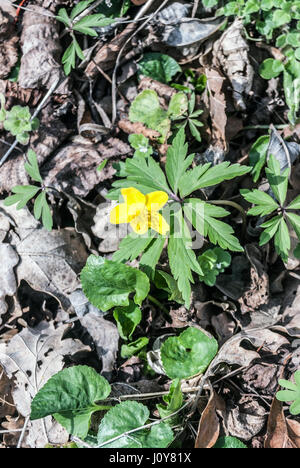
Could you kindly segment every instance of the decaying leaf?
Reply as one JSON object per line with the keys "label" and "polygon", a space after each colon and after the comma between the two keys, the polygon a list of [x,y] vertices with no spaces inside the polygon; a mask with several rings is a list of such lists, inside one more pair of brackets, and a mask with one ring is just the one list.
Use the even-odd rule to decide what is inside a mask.
{"label": "decaying leaf", "polygon": [[208,403],[201,416],[199,424],[197,438],[195,444],[195,448],[212,448],[217,441],[220,433],[220,423],[218,415],[219,412],[223,413],[225,410],[225,404],[222,398],[212,389],[210,398]]}
{"label": "decaying leaf", "polygon": [[[43,86],[48,89],[57,81],[63,81],[64,76],[60,62],[62,50],[59,38],[59,22],[54,18],[54,14],[52,19],[50,11],[33,4],[31,4],[31,11],[25,11],[22,24],[23,28],[22,31],[21,42],[23,55],[22,56],[19,77],[19,83],[24,88],[38,88]],[[65,85],[58,90],[62,94],[66,94],[67,90]],[[43,15],[44,12],[47,16]]]}
{"label": "decaying leaf", "polygon": [[97,167],[106,159],[111,160],[127,154],[131,152],[129,145],[116,138],[110,138],[107,142],[96,145],[81,137],[76,137],[73,142],[65,146],[48,162],[42,167],[42,173],[45,175],[44,180],[46,185],[54,186],[57,189],[77,196],[84,197],[98,184],[103,181],[110,178],[114,175],[115,171],[110,160],[106,165],[103,170],[97,172]]}
{"label": "decaying leaf", "polygon": [[248,56],[249,47],[243,35],[244,25],[240,19],[236,19],[232,25],[228,28],[226,30],[218,41],[214,45],[214,59],[216,64],[220,66],[231,82],[233,90],[233,97],[236,109],[242,111],[246,111],[246,106],[244,100],[249,94],[251,92],[254,75],[254,71]]}
{"label": "decaying leaf", "polygon": [[16,253],[20,259],[18,265],[15,269],[16,278],[19,284],[22,279],[28,282],[33,289],[52,295],[59,301],[65,310],[70,310],[71,304],[68,295],[79,287],[79,283],[78,275],[85,263],[88,255],[81,238],[75,233],[73,229],[64,229],[60,231],[55,231],[49,232],[41,228],[40,224],[31,216],[27,209],[17,210],[14,206],[5,208],[1,202],[1,209],[8,217],[11,223],[14,227],[14,231],[10,231],[10,246]]}
{"label": "decaying leaf", "polygon": [[7,305],[5,301],[5,296],[11,296],[15,294],[17,287],[14,271],[14,267],[19,263],[19,257],[13,247],[8,244],[0,243],[0,256],[1,260],[0,267],[0,324],[1,322],[1,317],[7,310]]}
{"label": "decaying leaf", "polygon": [[265,448],[300,448],[300,425],[298,422],[286,419],[284,415],[282,404],[275,398],[274,398],[270,412],[268,423],[267,434],[265,440]]}
{"label": "decaying leaf", "polygon": [[7,9],[5,4],[0,6],[0,78],[6,78],[10,73],[12,69],[16,64],[18,60],[18,50],[17,46],[18,42],[18,38],[15,31],[14,22],[14,7],[10,10]]}
{"label": "decaying leaf", "polygon": [[[6,374],[10,378],[14,378],[14,388],[12,392],[13,400],[16,407],[20,414],[26,417],[30,415],[30,408],[32,399],[49,378],[62,369],[64,364],[64,358],[68,355],[73,355],[80,351],[88,351],[89,347],[84,346],[78,340],[70,339],[62,340],[68,326],[61,326],[55,330],[54,325],[46,322],[41,322],[36,328],[32,329],[28,328],[19,333],[10,341],[8,345],[0,344],[0,362]],[[50,441],[53,443],[61,443],[61,439],[65,440],[69,436],[64,430],[53,423],[51,417],[37,422],[37,424],[31,422],[28,428],[29,432],[27,442],[30,446],[39,447],[43,447]]]}
{"label": "decaying leaf", "polygon": [[238,406],[231,408],[227,408],[224,418],[224,425],[227,432],[232,436],[245,441],[249,441],[262,430],[265,424],[267,417],[265,409],[255,400],[250,400],[248,401],[240,401]]}
{"label": "decaying leaf", "polygon": [[125,223],[117,226],[110,223],[110,213],[115,203],[111,202],[107,203],[99,204],[97,208],[96,214],[94,218],[94,226],[92,226],[92,232],[97,238],[102,239],[98,247],[99,252],[105,252],[103,253],[112,252],[118,250],[119,244],[122,239],[128,234],[128,227]]}
{"label": "decaying leaf", "polygon": [[99,359],[102,360],[102,374],[109,378],[115,366],[119,345],[119,333],[116,325],[100,316],[92,313],[89,313],[80,319],[81,323],[87,330],[93,340]]}
{"label": "decaying leaf", "polygon": [[226,131],[227,120],[226,107],[226,102],[223,88],[225,80],[225,77],[221,75],[216,69],[205,68],[205,74],[207,78],[207,91],[204,98],[210,114],[212,125],[212,138],[211,145],[219,149],[223,152],[226,152],[227,148]]}

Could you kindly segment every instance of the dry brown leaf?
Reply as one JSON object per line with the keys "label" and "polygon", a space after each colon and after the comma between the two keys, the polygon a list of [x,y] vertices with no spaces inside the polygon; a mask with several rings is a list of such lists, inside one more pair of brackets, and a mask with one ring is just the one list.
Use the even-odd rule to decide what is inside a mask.
{"label": "dry brown leaf", "polygon": [[228,77],[232,85],[233,91],[233,98],[236,109],[240,111],[246,111],[246,106],[244,100],[250,93],[252,88],[254,73],[253,67],[250,63],[248,55],[249,49],[247,42],[244,38],[244,26],[241,20],[238,17],[230,27],[228,27],[219,40],[214,45],[214,63],[221,68]]}
{"label": "dry brown leaf", "polygon": [[98,247],[99,252],[105,252],[103,253],[112,252],[118,250],[120,242],[128,233],[128,225],[122,224],[117,226],[110,223],[110,213],[113,207],[117,203],[111,202],[106,203],[98,204],[96,214],[93,219],[94,223],[92,227],[92,232],[97,238],[102,239]]}
{"label": "dry brown leaf", "polygon": [[226,110],[226,102],[223,88],[225,80],[225,77],[220,74],[217,70],[209,68],[205,68],[205,74],[207,78],[207,91],[204,96],[205,102],[209,110],[212,124],[212,138],[211,145],[222,150],[224,153],[227,149],[226,134],[227,117]]}
{"label": "dry brown leaf", "polygon": [[[22,88],[35,88],[46,87],[48,90],[57,80],[66,81],[61,66],[61,56],[62,50],[59,38],[59,32],[60,24],[53,14],[53,18],[49,17],[50,11],[33,4],[30,7],[31,11],[25,11],[22,23],[23,28],[22,30],[21,43],[23,55],[22,54],[19,78],[19,83]],[[65,84],[55,91],[63,94],[67,94],[67,88]],[[43,15],[45,12],[48,16]]]}
{"label": "dry brown leaf", "polygon": [[138,122],[133,123],[128,120],[120,120],[118,123],[119,128],[128,134],[141,134],[153,141],[157,139],[160,135],[160,133],[154,130],[146,128],[144,125]]}
{"label": "dry brown leaf", "polygon": [[6,213],[15,229],[10,232],[10,246],[20,258],[18,265],[14,270],[19,284],[23,279],[35,290],[42,291],[55,297],[60,303],[63,309],[68,311],[72,307],[68,295],[79,287],[79,283],[78,275],[85,263],[88,255],[82,239],[73,229],[66,229],[48,232],[34,219],[27,209],[17,210],[14,206],[10,207],[3,207],[3,201],[0,205],[3,213]]}
{"label": "dry brown leaf", "polygon": [[[99,68],[104,71],[107,71],[111,69],[115,66],[116,59],[118,55],[120,50],[124,45],[127,40],[136,28],[136,23],[130,23],[126,28],[107,44],[101,47],[96,53],[95,57],[91,61],[86,68],[85,73],[88,79],[94,79],[99,73]],[[125,48],[125,54],[130,45],[129,43],[127,48]]]}
{"label": "dry brown leaf", "polygon": [[15,412],[15,406],[13,402],[12,393],[13,385],[13,381],[7,377],[3,370],[1,366],[0,367],[0,418],[2,418],[8,415],[13,415]]}
{"label": "dry brown leaf", "polygon": [[115,324],[106,320],[101,316],[89,313],[80,319],[82,326],[85,327],[89,334],[92,338],[99,358],[102,362],[102,373],[109,379],[114,368],[115,368],[117,355],[119,347],[119,333]]}
{"label": "dry brown leaf", "polygon": [[265,409],[255,400],[250,397],[243,397],[236,407],[232,408],[227,408],[224,417],[224,423],[225,429],[229,435],[245,441],[249,441],[261,431],[265,425],[267,417]]}
{"label": "dry brown leaf", "polygon": [[223,413],[225,410],[225,404],[223,399],[212,389],[210,398],[208,403],[201,416],[199,424],[197,436],[195,444],[195,448],[212,448],[218,440],[220,432],[220,423],[218,413]]}
{"label": "dry brown leaf", "polygon": [[18,38],[15,31],[13,11],[6,11],[5,4],[0,6],[0,79],[4,78],[8,76],[12,69],[16,64],[18,60]]}
{"label": "dry brown leaf", "polygon": [[278,401],[275,396],[272,405],[270,412],[268,423],[267,433],[265,441],[265,448],[300,448],[300,424],[295,421],[287,420],[284,415],[282,403]]}
{"label": "dry brown leaf", "polygon": [[0,325],[2,321],[1,315],[5,314],[8,308],[4,298],[7,296],[13,296],[17,290],[17,286],[14,271],[14,267],[19,263],[19,257],[13,247],[8,244],[0,243],[0,256],[1,260],[0,267]]}
{"label": "dry brown leaf", "polygon": [[54,186],[57,190],[61,190],[75,196],[84,197],[98,184],[103,181],[110,178],[115,174],[115,170],[112,166],[112,162],[109,160],[103,170],[97,172],[97,167],[106,159],[110,160],[131,154],[131,149],[127,144],[116,138],[110,138],[105,144],[101,143],[96,145],[87,140],[82,137],[76,137],[72,142],[65,146],[48,162],[42,167],[42,173],[44,176],[44,181],[46,185]]}

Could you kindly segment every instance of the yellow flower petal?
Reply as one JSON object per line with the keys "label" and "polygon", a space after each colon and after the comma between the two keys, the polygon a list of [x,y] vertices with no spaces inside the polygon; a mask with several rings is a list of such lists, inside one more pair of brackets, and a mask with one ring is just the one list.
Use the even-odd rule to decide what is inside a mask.
{"label": "yellow flower petal", "polygon": [[121,193],[124,199],[125,203],[129,205],[140,204],[145,205],[146,201],[146,197],[138,190],[132,187],[128,188],[121,189]]}
{"label": "yellow flower petal", "polygon": [[131,221],[132,217],[129,215],[128,210],[128,206],[124,203],[114,207],[110,213],[110,223],[115,224],[127,223]]}
{"label": "yellow flower petal", "polygon": [[149,228],[148,213],[148,212],[146,208],[141,212],[141,214],[133,219],[130,223],[131,226],[135,233],[141,235],[146,234]]}
{"label": "yellow flower petal", "polygon": [[153,210],[154,212],[158,211],[167,203],[168,199],[168,194],[162,191],[156,191],[150,193],[146,195],[146,205],[148,210],[152,212]]}
{"label": "yellow flower petal", "polygon": [[150,227],[154,230],[162,235],[166,235],[167,233],[170,229],[169,225],[163,217],[162,215],[156,212],[151,212],[150,219]]}

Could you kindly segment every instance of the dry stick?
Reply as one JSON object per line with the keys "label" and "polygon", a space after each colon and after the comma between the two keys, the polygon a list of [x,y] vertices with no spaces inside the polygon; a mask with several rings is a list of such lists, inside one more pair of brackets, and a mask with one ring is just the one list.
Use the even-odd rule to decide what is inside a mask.
{"label": "dry stick", "polygon": [[17,448],[21,448],[21,446],[23,439],[25,435],[25,433],[28,423],[30,419],[30,416],[27,416],[25,420],[24,426],[23,426],[22,430],[17,446]]}
{"label": "dry stick", "polygon": [[[114,69],[112,79],[112,124],[114,124],[116,120],[117,116],[117,105],[116,94],[117,86],[116,82],[117,76],[117,72],[119,65],[121,57],[127,45],[139,31],[143,29],[146,24],[168,3],[169,0],[164,0],[158,9],[143,22],[141,26],[126,40],[124,44],[120,50],[116,60],[115,68]],[[143,17],[146,12],[151,6],[155,0],[148,0],[148,2],[143,5],[134,19],[136,21]]]}
{"label": "dry stick", "polygon": [[9,430],[0,430],[0,434],[3,434],[17,432],[21,432],[24,430],[22,429],[13,429]]}
{"label": "dry stick", "polygon": [[37,15],[42,16],[48,17],[55,18],[55,16],[54,14],[42,13],[39,11],[37,11],[27,7],[19,6],[19,5],[15,3],[10,1],[11,0],[3,0],[1,1],[5,1],[11,5],[19,9],[20,9],[31,12]]}
{"label": "dry stick", "polygon": [[[60,80],[58,78],[53,84],[44,97],[35,111],[30,120],[31,121],[36,117],[44,105],[52,93],[54,92],[58,85]],[[1,159],[0,162],[0,168],[5,162],[9,156],[18,144],[18,140],[16,139],[9,149]]]}
{"label": "dry stick", "polygon": [[199,0],[194,0],[194,3],[192,13],[192,18],[195,18],[199,4]]}

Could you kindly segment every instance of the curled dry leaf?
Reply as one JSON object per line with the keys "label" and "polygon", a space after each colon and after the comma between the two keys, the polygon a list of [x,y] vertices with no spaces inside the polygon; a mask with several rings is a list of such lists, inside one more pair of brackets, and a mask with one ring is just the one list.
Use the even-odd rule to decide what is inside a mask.
{"label": "curled dry leaf", "polygon": [[275,396],[272,405],[268,421],[267,435],[266,435],[264,448],[300,448],[300,423],[292,420],[285,419],[282,403],[278,401]]}
{"label": "curled dry leaf", "polygon": [[0,324],[1,322],[1,315],[5,314],[8,308],[8,307],[5,301],[5,296],[11,296],[15,294],[17,287],[14,271],[14,267],[19,263],[19,257],[13,247],[8,244],[2,243],[0,245],[0,256],[1,260],[0,267]]}
{"label": "curled dry leaf", "polygon": [[[26,417],[30,414],[31,401],[40,389],[53,375],[62,370],[64,363],[64,358],[68,355],[73,355],[81,351],[89,351],[90,348],[81,344],[78,340],[70,339],[62,340],[68,326],[60,326],[56,331],[52,323],[42,322],[34,329],[28,328],[23,330],[10,340],[8,345],[0,344],[0,362],[6,374],[10,378],[14,377],[14,389],[12,394],[15,405],[20,414]],[[52,421],[51,416],[45,419],[46,429],[46,433],[50,437],[47,439],[43,430],[43,421],[31,422],[27,439],[27,443],[31,446],[42,447],[50,441],[53,443],[61,443],[61,438],[68,439],[68,435],[65,430],[59,429]]]}
{"label": "curled dry leaf", "polygon": [[[86,68],[85,73],[88,79],[93,79],[100,73],[99,69],[103,71],[107,71],[114,68],[117,57],[119,52],[136,28],[136,23],[130,23],[121,33],[117,34],[115,38],[108,43],[104,45],[97,51],[95,56],[90,62]],[[129,50],[130,42],[125,48],[125,53]]]}
{"label": "curled dry leaf", "polygon": [[275,355],[281,346],[289,344],[288,340],[280,335],[273,332],[265,328],[260,329],[251,329],[238,333],[231,338],[222,346],[217,355],[212,361],[205,374],[207,378],[212,377],[220,364],[225,363],[229,365],[237,365],[243,367],[247,367],[256,359],[260,357],[258,352],[243,348],[242,345],[243,340],[249,341],[256,349],[262,347]]}
{"label": "curled dry leaf", "polygon": [[212,389],[209,401],[201,416],[199,424],[197,436],[195,444],[195,448],[212,448],[218,440],[220,432],[220,423],[218,413],[224,413],[225,409],[225,403],[223,399]]}
{"label": "curled dry leaf", "polygon": [[80,319],[82,326],[86,328],[93,341],[99,358],[102,362],[102,373],[109,379],[116,363],[116,360],[119,347],[119,333],[116,325],[100,316],[92,313],[89,313]]}
{"label": "curled dry leaf", "polygon": [[227,120],[226,107],[226,102],[223,88],[225,80],[225,77],[220,74],[217,70],[209,68],[205,68],[205,74],[207,78],[207,89],[204,95],[205,104],[209,110],[212,124],[212,130],[211,145],[219,149],[223,152],[226,152],[227,148],[226,131]]}
{"label": "curled dry leaf", "polygon": [[76,234],[73,229],[65,229],[58,231],[53,230],[49,232],[41,228],[40,224],[31,215],[27,209],[17,210],[14,206],[10,207],[3,207],[1,203],[2,209],[6,214],[14,228],[10,233],[10,247],[14,249],[20,260],[15,272],[18,284],[24,279],[33,289],[45,292],[55,297],[60,303],[63,309],[68,311],[72,307],[68,295],[79,287],[79,282],[78,275],[85,263],[88,255],[81,237]]}
{"label": "curled dry leaf", "polygon": [[232,25],[228,28],[226,30],[218,41],[214,45],[214,63],[221,68],[227,76],[232,84],[234,104],[237,110],[242,111],[246,111],[246,105],[243,99],[251,93],[254,75],[254,71],[248,56],[249,47],[243,36],[244,27],[242,22],[240,19],[236,19]]}
{"label": "curled dry leaf", "polygon": [[100,239],[104,239],[100,243],[98,247],[99,252],[105,252],[103,253],[112,252],[118,250],[119,244],[122,239],[128,234],[128,225],[124,224],[114,225],[110,223],[110,213],[115,203],[109,202],[111,203],[103,203],[98,205],[97,208],[96,214],[94,218],[94,226],[92,226],[92,231],[94,235]]}
{"label": "curled dry leaf", "polygon": [[267,418],[265,410],[258,402],[249,398],[249,401],[240,401],[238,405],[230,410],[228,407],[224,416],[224,425],[227,432],[232,436],[245,441],[249,441],[263,429]]}
{"label": "curled dry leaf", "polygon": [[73,142],[65,146],[48,162],[42,167],[42,174],[44,174],[44,181],[46,185],[54,186],[57,190],[61,190],[75,196],[84,197],[98,184],[103,181],[110,178],[114,175],[115,170],[112,166],[112,161],[108,161],[105,167],[101,171],[97,171],[97,167],[106,159],[111,160],[127,154],[131,152],[130,146],[116,138],[110,138],[105,144],[101,143],[96,145],[81,137],[76,137]]}
{"label": "curled dry leaf", "polygon": [[[22,88],[35,88],[46,87],[48,90],[57,80],[63,80],[64,76],[61,66],[60,59],[62,51],[59,38],[59,23],[53,14],[53,18],[49,17],[51,13],[43,8],[33,4],[31,4],[31,11],[25,11],[22,23],[23,28],[21,37],[22,55],[19,77],[19,83]],[[62,95],[67,93],[66,86],[62,87],[58,90]],[[47,16],[43,15],[45,12]]]}
{"label": "curled dry leaf", "polygon": [[15,31],[14,22],[14,16],[12,15],[13,11],[7,11],[5,7],[1,5],[0,8],[0,79],[7,77],[10,73],[12,69],[16,64],[18,60],[18,38]]}
{"label": "curled dry leaf", "polygon": [[137,122],[133,123],[128,120],[120,120],[118,123],[119,128],[128,134],[141,134],[148,138],[152,141],[156,139],[160,136],[160,133],[154,130],[149,129],[139,122]]}

